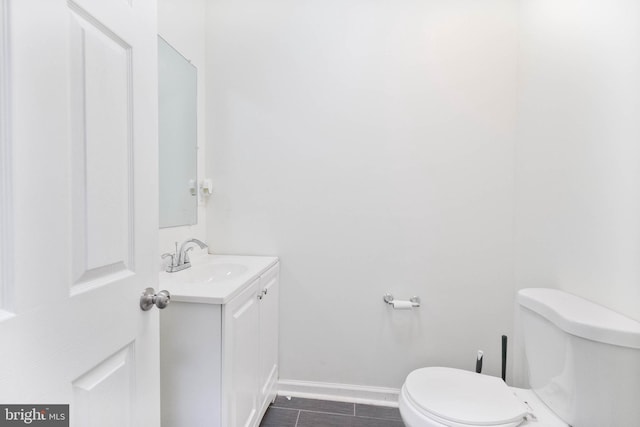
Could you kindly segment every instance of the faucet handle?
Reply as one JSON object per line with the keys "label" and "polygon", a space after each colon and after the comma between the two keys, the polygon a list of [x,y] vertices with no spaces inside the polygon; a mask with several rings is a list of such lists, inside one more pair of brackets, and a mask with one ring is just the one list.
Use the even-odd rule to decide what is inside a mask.
{"label": "faucet handle", "polygon": [[192,246],[190,247],[188,247],[184,252],[184,256],[183,261],[185,264],[190,262],[189,256],[188,252],[194,249],[194,247]]}
{"label": "faucet handle", "polygon": [[165,253],[161,255],[161,258],[164,259],[168,257],[171,257],[171,262],[167,268],[167,271],[171,269],[171,268],[175,266],[175,254],[167,253]]}

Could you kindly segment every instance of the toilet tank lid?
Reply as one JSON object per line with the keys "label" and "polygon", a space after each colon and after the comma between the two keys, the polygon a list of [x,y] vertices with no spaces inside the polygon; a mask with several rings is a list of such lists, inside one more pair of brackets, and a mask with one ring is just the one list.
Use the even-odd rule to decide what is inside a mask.
{"label": "toilet tank lid", "polygon": [[619,346],[640,349],[640,322],[627,317],[590,301],[557,289],[539,288],[530,288],[519,290],[517,298],[519,304],[535,312],[548,320],[567,333],[595,341]]}

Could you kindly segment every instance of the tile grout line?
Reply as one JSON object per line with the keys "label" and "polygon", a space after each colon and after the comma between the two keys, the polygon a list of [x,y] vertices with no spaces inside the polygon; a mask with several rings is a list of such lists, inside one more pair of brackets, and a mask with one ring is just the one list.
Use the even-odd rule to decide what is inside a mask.
{"label": "tile grout line", "polygon": [[318,414],[335,415],[351,417],[354,415],[349,414],[332,412],[320,411],[304,409],[286,408],[275,408],[278,409],[285,409],[296,410],[302,412],[306,412]]}
{"label": "tile grout line", "polygon": [[387,421],[402,421],[402,419],[400,418],[384,418],[369,416],[359,415],[361,416],[354,416],[357,418],[369,419]]}
{"label": "tile grout line", "polygon": [[294,410],[315,413],[333,415],[352,416],[356,416],[354,415],[336,412],[332,412],[316,410],[307,409],[293,408],[280,407],[276,406],[272,406],[273,408],[278,409]]}
{"label": "tile grout line", "polygon": [[387,421],[402,421],[401,418],[382,417],[378,417],[365,415],[354,415],[341,413],[329,412],[317,411],[305,409],[283,408],[275,408],[278,409],[285,409],[297,411],[299,412],[299,416],[301,412],[304,412],[316,414],[320,414],[338,416],[347,417],[360,418],[376,420]]}
{"label": "tile grout line", "polygon": [[379,420],[400,421],[402,418],[367,415],[357,415],[355,409],[353,415],[349,414],[334,412],[319,411],[315,410],[305,409],[291,408],[275,406],[271,406],[272,408],[277,409],[282,409],[292,411],[305,412],[321,414],[333,415],[346,416],[350,416],[362,418],[375,419]]}
{"label": "tile grout line", "polygon": [[270,406],[275,409],[285,410],[290,411],[298,411],[296,418],[294,427],[298,427],[302,412],[330,415],[331,416],[339,416],[351,418],[367,419],[374,420],[394,422],[398,422],[402,423],[402,419],[393,417],[380,417],[373,415],[363,415],[359,416],[357,413],[357,406],[356,402],[352,403],[353,407],[352,415],[350,414],[334,412],[329,412],[320,410],[316,410],[300,408],[295,408],[280,406],[276,406],[275,402],[270,405]]}

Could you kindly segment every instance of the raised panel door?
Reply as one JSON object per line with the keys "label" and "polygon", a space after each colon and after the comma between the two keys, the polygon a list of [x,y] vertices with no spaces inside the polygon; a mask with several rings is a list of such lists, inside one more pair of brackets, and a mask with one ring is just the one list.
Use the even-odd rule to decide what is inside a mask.
{"label": "raised panel door", "polygon": [[0,301],[0,335],[7,344],[0,353],[0,403],[70,404],[72,425],[78,427],[118,426],[159,427],[159,382],[158,309],[143,313],[138,306],[143,288],[157,285],[157,90],[156,1],[147,0],[1,0],[0,101],[3,127],[0,150],[2,157],[2,235],[11,237],[0,242],[2,257],[2,285]]}

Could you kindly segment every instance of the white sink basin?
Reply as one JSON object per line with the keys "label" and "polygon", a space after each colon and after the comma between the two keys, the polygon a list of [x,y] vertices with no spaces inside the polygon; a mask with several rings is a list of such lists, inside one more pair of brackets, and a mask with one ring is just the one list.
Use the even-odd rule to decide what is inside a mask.
{"label": "white sink basin", "polygon": [[209,255],[192,260],[192,267],[178,272],[171,273],[161,272],[159,278],[159,285],[161,289],[165,289],[170,292],[172,301],[224,304],[240,292],[261,274],[279,260],[275,257],[242,256],[220,255]]}
{"label": "white sink basin", "polygon": [[246,265],[233,263],[210,263],[201,265],[193,266],[188,273],[191,277],[190,278],[193,282],[202,283],[214,283],[218,281],[234,279],[246,272],[247,272],[248,268]]}

